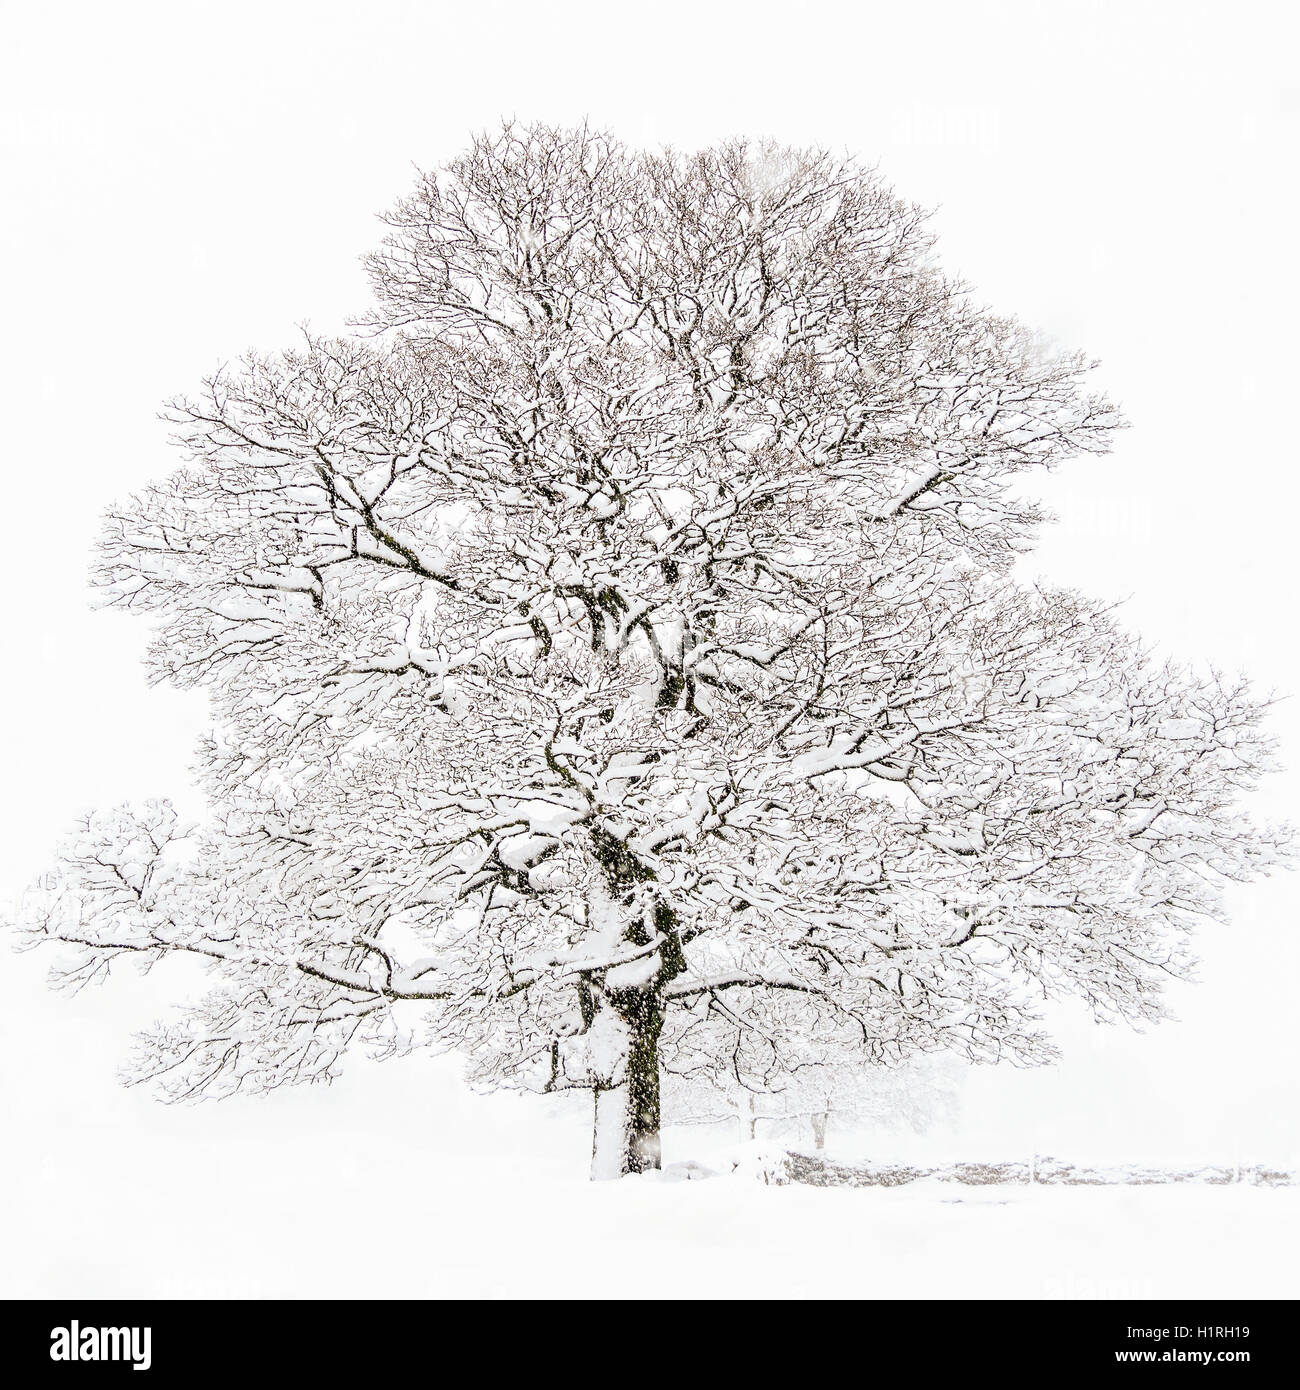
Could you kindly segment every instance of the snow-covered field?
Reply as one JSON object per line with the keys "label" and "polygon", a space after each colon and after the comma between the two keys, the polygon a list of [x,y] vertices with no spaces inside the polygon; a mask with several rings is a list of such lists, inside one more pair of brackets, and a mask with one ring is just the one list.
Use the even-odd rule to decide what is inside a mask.
{"label": "snow-covered field", "polygon": [[[672,1296],[1144,1298],[1299,1297],[1300,1188],[1205,1187],[1121,1188],[915,1186],[860,1190],[764,1186],[753,1174],[757,1149],[737,1150],[729,1128],[669,1128],[664,1177],[588,1183],[590,1119],[585,1101],[468,1093],[451,1058],[351,1064],[338,1085],[184,1108],[161,1106],[145,1088],[124,1091],[114,1080],[132,1029],[165,1012],[175,984],[169,972],[123,977],[69,1000],[43,988],[46,959],[5,953],[0,971],[0,1095],[6,1128],[0,1164],[7,1200],[0,1209],[0,1296],[17,1297],[515,1297]],[[832,1135],[832,1156],[924,1162],[1030,1159],[1035,1152],[1079,1163],[1300,1165],[1288,1003],[1299,960],[1283,926],[1294,917],[1289,877],[1257,888],[1231,927],[1205,932],[1206,982],[1175,993],[1182,1020],[1142,1034],[1080,1022],[1063,1030],[1064,1062],[1052,1069],[980,1068],[966,1080],[955,1127],[920,1136]],[[674,1182],[672,1166],[694,1160],[725,1176]],[[1241,942],[1271,940],[1270,971]],[[737,1156],[749,1173],[726,1173]]]}
{"label": "snow-covered field", "polygon": [[[585,1106],[466,1093],[448,1068],[420,1061],[356,1070],[333,1089],[281,1094],[271,1100],[176,1109],[98,1084],[102,1045],[90,1078],[68,1070],[58,1090],[10,1081],[11,1117],[7,1162],[23,1179],[0,1217],[4,1297],[915,1297],[964,1298],[1295,1297],[1300,1283],[1291,1253],[1300,1234],[1300,1189],[963,1187],[927,1182],[891,1190],[766,1186],[752,1175],[761,1145],[740,1151],[697,1130],[670,1130],[665,1175],[589,1184]],[[724,1174],[686,1182],[672,1166],[690,1158]],[[87,1019],[74,1042],[90,1042],[95,1026]],[[734,1174],[724,1172],[735,1157],[749,1160]]]}
{"label": "snow-covered field", "polygon": [[[171,980],[127,975],[69,1001],[43,990],[44,959],[6,954],[0,972],[0,1092],[6,1127],[0,1162],[7,1199],[0,1209],[0,1296],[577,1297],[601,1295],[1118,1298],[1299,1297],[1300,1187],[975,1188],[927,1183],[893,1189],[775,1188],[745,1174],[673,1182],[672,1165],[694,1160],[723,1173],[738,1155],[753,1174],[755,1150],[737,1151],[729,1129],[670,1128],[665,1135],[669,1174],[602,1184],[587,1182],[590,1119],[585,1102],[468,1093],[451,1058],[352,1064],[338,1085],[184,1108],[160,1106],[144,1088],[123,1091],[114,1079],[131,1030],[166,1009]],[[967,1079],[955,1128],[919,1136],[832,1136],[832,1155],[927,1162],[954,1159],[1028,1160],[1035,1151],[1078,1162],[1299,1164],[1286,997],[1295,968],[1270,972],[1251,994],[1241,974],[1251,963],[1233,946],[1287,920],[1291,883],[1274,880],[1232,929],[1210,933],[1208,983],[1179,991],[1185,1019],[1142,1035],[1083,1023],[1065,1037],[1065,1062],[1053,1069],[982,1068]]]}

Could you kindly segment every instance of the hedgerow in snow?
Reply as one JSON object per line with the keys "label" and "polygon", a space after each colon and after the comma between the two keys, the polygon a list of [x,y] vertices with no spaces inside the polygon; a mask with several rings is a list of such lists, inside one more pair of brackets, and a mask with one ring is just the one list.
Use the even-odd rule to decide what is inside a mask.
{"label": "hedgerow in snow", "polygon": [[1106,450],[1120,418],[1084,385],[1088,361],[1046,351],[1016,322],[989,313],[935,266],[925,217],[869,171],[823,153],[736,142],[694,155],[634,152],[596,133],[507,126],[415,185],[368,262],[376,304],[351,333],[248,359],[169,408],[187,463],[107,515],[95,575],[105,600],[151,620],[155,677],[211,692],[212,729],[200,752],[206,823],[183,829],[166,802],[91,816],[24,909],[27,932],[74,948],[57,973],[70,987],[101,979],[119,959],[196,955],[210,967],[211,990],[141,1039],[132,1069],[178,1099],[332,1078],[347,1049],[459,1048],[478,1083],[594,1093],[596,1176],[658,1166],[661,1075],[725,1078],[758,1090],[802,1065],[888,1064],[931,1051],[1035,1063],[1053,1055],[1039,1016],[1044,999],[1080,995],[1103,1019],[1155,1020],[1163,981],[1186,971],[1188,927],[1218,905],[1217,885],[1268,864],[1279,840],[1235,809],[1270,760],[1257,702],[1242,683],[1153,662],[1097,605],[1068,590],[1027,587],[1009,575],[1043,517],[1026,495],[1035,475],[1071,456]]}

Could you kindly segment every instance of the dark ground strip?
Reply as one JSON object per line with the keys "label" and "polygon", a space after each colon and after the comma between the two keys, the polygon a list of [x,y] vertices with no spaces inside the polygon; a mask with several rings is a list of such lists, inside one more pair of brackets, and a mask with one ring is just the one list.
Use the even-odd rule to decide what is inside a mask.
{"label": "dark ground strip", "polygon": [[1212,1185],[1290,1186],[1300,1182],[1300,1174],[1273,1169],[1263,1165],[1237,1167],[1214,1165],[1177,1169],[1129,1166],[1099,1168],[1070,1164],[1051,1157],[1038,1158],[1032,1165],[1025,1162],[989,1163],[959,1163],[930,1167],[895,1164],[838,1164],[812,1154],[789,1153],[769,1170],[767,1181],[777,1185],[796,1183],[817,1186],[897,1186],[925,1179],[938,1179],[968,1185],[1019,1184],[1111,1186],[1116,1185],[1163,1185],[1181,1183]]}

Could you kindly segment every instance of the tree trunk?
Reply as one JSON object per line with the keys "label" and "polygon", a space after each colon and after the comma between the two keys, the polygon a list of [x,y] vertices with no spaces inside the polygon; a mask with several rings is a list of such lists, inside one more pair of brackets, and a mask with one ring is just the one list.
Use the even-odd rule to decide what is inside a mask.
{"label": "tree trunk", "polygon": [[826,1135],[828,1126],[829,1113],[812,1113],[811,1120],[816,1150],[821,1150],[825,1148]]}
{"label": "tree trunk", "polygon": [[[659,1039],[663,1028],[666,986],[686,968],[674,910],[662,900],[643,898],[641,890],[655,879],[655,873],[640,862],[624,843],[598,827],[589,831],[593,853],[604,873],[588,890],[587,922],[606,944],[619,940],[643,953],[607,969],[589,998],[596,1011],[587,1026],[587,1053],[594,1093],[592,1179],[609,1179],[661,1168]],[[656,940],[658,949],[646,951]]]}
{"label": "tree trunk", "polygon": [[650,993],[631,992],[620,997],[616,1006],[603,1008],[597,1025],[604,1064],[594,1084],[594,1124],[591,1178],[609,1179],[661,1168],[660,1115],[660,1085],[658,1043],[663,1022],[660,1002]]}

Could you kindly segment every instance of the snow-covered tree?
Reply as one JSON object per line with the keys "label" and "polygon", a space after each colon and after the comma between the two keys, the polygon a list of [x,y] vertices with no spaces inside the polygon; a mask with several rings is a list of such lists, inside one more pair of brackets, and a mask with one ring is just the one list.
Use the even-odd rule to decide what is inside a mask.
{"label": "snow-covered tree", "polygon": [[1101,1018],[1156,1019],[1162,980],[1186,970],[1188,926],[1217,907],[1216,881],[1248,877],[1270,861],[1276,841],[1235,809],[1270,759],[1257,702],[1242,683],[1157,663],[1080,594],[1014,583],[1009,570],[1042,519],[1025,486],[1068,455],[1104,451],[1120,419],[1082,384],[1090,363],[1046,351],[1013,321],[987,313],[934,265],[924,216],[869,171],[822,153],[734,143],[693,155],[635,152],[588,130],[506,127],[418,186],[387,218],[387,239],[368,263],[377,303],[351,334],[248,359],[169,408],[188,462],[107,515],[95,576],[105,598],[154,622],[153,675],[211,692],[212,726],[199,760],[210,817],[186,830],[165,802],[90,817],[24,911],[27,932],[74,948],[59,974],[72,987],[180,953],[208,963],[213,987],[141,1040],[133,1071],[179,1098],[330,1079],[347,1049],[460,1048],[479,1083],[594,1092],[596,1176],[658,1166],[661,1070],[781,1075],[802,1059],[870,1063],[949,1048],[976,1059],[1047,1059],[1041,1001],[1081,995]]}
{"label": "snow-covered tree", "polygon": [[832,1123],[842,1128],[923,1132],[935,1124],[949,1123],[957,1116],[961,1066],[948,1054],[926,1054],[887,1067],[842,1060],[793,1062],[780,1074],[755,1079],[756,1084],[743,1084],[731,1069],[685,1079],[669,1074],[666,1098],[673,1123],[703,1124],[735,1119],[740,1139],[811,1135],[816,1149],[823,1149]]}

